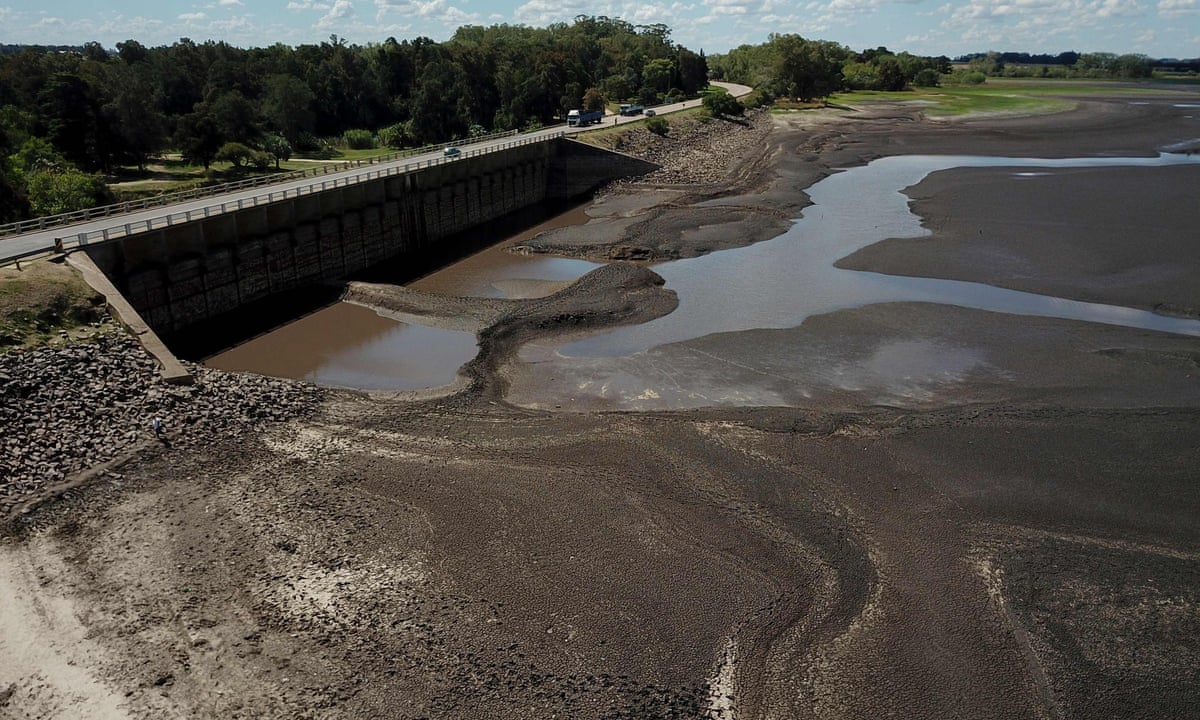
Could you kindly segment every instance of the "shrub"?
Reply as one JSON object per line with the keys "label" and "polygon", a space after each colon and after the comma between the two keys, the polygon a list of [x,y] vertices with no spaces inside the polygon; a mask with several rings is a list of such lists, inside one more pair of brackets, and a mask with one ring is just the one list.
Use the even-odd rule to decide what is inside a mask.
{"label": "shrub", "polygon": [[353,149],[370,149],[376,147],[375,137],[370,131],[361,129],[352,129],[344,132],[343,138],[348,148]]}
{"label": "shrub", "polygon": [[399,149],[409,145],[413,144],[409,123],[398,123],[381,129],[378,134],[378,139],[381,144],[388,148]]}
{"label": "shrub", "polygon": [[669,122],[663,117],[656,116],[646,119],[646,128],[652,133],[664,137],[668,135],[670,127]]}
{"label": "shrub", "polygon": [[986,82],[986,76],[982,72],[969,70],[964,68],[955,68],[950,74],[941,76],[941,81],[943,84],[960,85],[977,85]]}
{"label": "shrub", "polygon": [[742,102],[747,107],[766,107],[772,105],[775,99],[774,93],[767,87],[758,87]]}
{"label": "shrub", "polygon": [[318,150],[322,148],[322,141],[311,133],[303,132],[298,135],[293,145],[293,148],[301,152],[309,152]]}
{"label": "shrub", "polygon": [[722,91],[707,94],[702,101],[705,108],[709,110],[712,115],[717,116],[731,116],[735,117],[743,115],[745,108],[739,101],[727,92]]}
{"label": "shrub", "polygon": [[937,87],[940,83],[940,74],[935,69],[927,68],[918,72],[913,79],[913,85],[919,87]]}
{"label": "shrub", "polygon": [[254,151],[250,158],[249,163],[258,170],[265,170],[269,169],[274,156],[270,153],[261,151]]}
{"label": "shrub", "polygon": [[218,151],[214,160],[231,163],[236,168],[240,168],[252,159],[255,151],[241,143],[233,142],[227,142]]}
{"label": "shrub", "polygon": [[111,201],[112,196],[102,177],[84,173],[73,168],[62,170],[44,170],[31,173],[27,180],[28,197],[31,209],[35,216],[43,216],[71,212],[98,206]]}

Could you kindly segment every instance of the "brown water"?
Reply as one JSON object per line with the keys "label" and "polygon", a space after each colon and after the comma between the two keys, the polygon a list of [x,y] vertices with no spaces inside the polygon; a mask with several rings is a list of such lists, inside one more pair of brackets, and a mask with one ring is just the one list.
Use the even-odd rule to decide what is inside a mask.
{"label": "brown water", "polygon": [[[319,385],[370,390],[418,390],[448,385],[454,381],[459,368],[475,356],[477,349],[474,334],[393,321],[358,305],[334,303],[206,359],[205,365],[220,369],[307,380]],[[490,247],[412,282],[407,286],[433,293],[455,296],[523,298],[545,296],[594,268],[596,264],[578,260],[512,253],[506,249],[549,229],[585,223],[588,219],[582,205],[517,233]]]}
{"label": "brown water", "polygon": [[308,380],[318,385],[373,390],[415,390],[446,385],[453,381],[457,368],[474,356],[476,345],[473,334],[402,323],[380,316],[370,309],[346,303],[337,303],[301,318],[210,358],[205,364],[213,368]]}
{"label": "brown water", "polygon": [[[889,157],[829,177],[806,190],[814,203],[789,230],[773,240],[654,267],[681,299],[677,311],[644,325],[623,327],[563,346],[532,344],[520,356],[538,367],[531,392],[598,402],[620,409],[650,409],[729,404],[789,404],[775,386],[795,387],[799,380],[817,381],[782,361],[751,377],[701,347],[705,339],[729,333],[798,327],[811,316],[877,303],[912,302],[948,304],[988,311],[1105,323],[1200,336],[1200,322],[1133,309],[1025,293],[977,283],[861,272],[836,268],[837,259],[886,238],[918,237],[927,234],[901,191],[936,170],[987,165],[1024,183],[1050,179],[1058,169],[1144,167],[1199,161],[1179,155],[1154,158],[1086,158],[1052,159],[924,156]],[[473,335],[394,323],[358,309],[358,315],[327,318],[326,313],[347,312],[335,305],[211,360],[212,366],[232,367],[225,356],[248,356],[236,369],[310,379],[318,383],[365,388],[416,389],[448,384],[476,352]],[[548,229],[585,222],[587,216],[577,207],[412,283],[410,287],[450,295],[484,297],[533,297],[545,295],[596,266],[580,260],[514,254],[506,249]],[[891,394],[918,398],[926,385],[956,381],[984,361],[977,354],[955,352],[953,348],[903,344],[878,349],[874,356],[835,366],[837,374],[821,383],[851,390],[871,384],[886,386]],[[695,351],[685,364],[664,361],[662,353],[677,345]],[[522,388],[513,386],[513,399],[522,403]],[[782,350],[785,361],[795,350]]]}
{"label": "brown water", "polygon": [[585,224],[588,220],[585,206],[581,205],[551,218],[504,240],[408,284],[411,288],[441,295],[469,297],[498,297],[514,299],[546,296],[598,266],[596,263],[566,258],[515,253],[508,250],[514,245],[518,245],[543,232],[558,228]]}

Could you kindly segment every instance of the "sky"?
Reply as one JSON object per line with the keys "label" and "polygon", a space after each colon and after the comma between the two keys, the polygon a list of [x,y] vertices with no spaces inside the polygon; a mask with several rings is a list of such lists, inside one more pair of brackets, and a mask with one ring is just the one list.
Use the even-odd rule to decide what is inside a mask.
{"label": "sky", "polygon": [[134,39],[146,46],[168,45],[184,36],[194,41],[221,40],[242,47],[318,43],[336,35],[358,45],[425,36],[443,42],[461,25],[515,24],[537,26],[570,21],[580,14],[620,18],[636,25],[662,23],[671,27],[673,41],[706,54],[722,53],[738,45],[763,43],[772,31],[834,41],[856,50],[881,46],[922,55],[955,55],[992,50],[1038,53],[1079,52],[1143,53],[1155,57],[1200,58],[1200,0],[467,0],[102,0],[0,0],[0,44],[81,44],[94,40],[111,49],[122,40]]}

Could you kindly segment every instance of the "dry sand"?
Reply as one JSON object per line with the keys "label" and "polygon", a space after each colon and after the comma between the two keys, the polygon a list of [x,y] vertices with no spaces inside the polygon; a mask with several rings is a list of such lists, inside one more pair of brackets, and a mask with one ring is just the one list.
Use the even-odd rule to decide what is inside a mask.
{"label": "dry sand", "polygon": [[[1180,718],[1200,716],[1200,446],[1197,442],[1200,341],[1063,321],[1031,321],[940,306],[885,305],[831,314],[790,332],[786,343],[873,343],[885,338],[977,343],[996,351],[1001,369],[915,407],[880,405],[871,393],[819,393],[788,408],[703,409],[663,413],[551,412],[506,404],[506,368],[521,341],[578,332],[572,317],[603,323],[605,310],[568,291],[560,314],[553,299],[539,303],[527,322],[493,307],[474,316],[491,322],[467,389],[420,403],[340,392],[315,416],[236,443],[218,437],[143,457],[22,521],[0,553],[1,628],[26,628],[0,644],[0,717],[445,718]],[[1018,155],[1145,154],[1196,129],[1158,106],[1094,100],[1059,116],[933,124],[908,107],[783,120],[730,186],[687,189],[644,225],[657,231],[626,235],[627,220],[589,223],[598,256],[649,239],[646,254],[697,236],[688,229],[720,222],[712,207],[733,204],[742,242],[768,235],[804,206],[800,190],[831,169],[888,153],[943,152]],[[1143,306],[1195,307],[1194,274],[1165,272],[1158,283],[1097,281],[1117,265],[1195,267],[1194,234],[1185,233],[1131,249],[1116,232],[1079,259],[1080,234],[1052,252],[1038,243],[1003,249],[1035,272],[1028,287],[1070,291]],[[867,250],[853,261],[879,270],[1012,283],[955,252],[954,241],[993,206],[935,192],[938,176],[914,190],[920,212],[938,232],[930,240]],[[623,275],[607,287],[617,322],[634,320],[630,298],[664,296],[645,276]],[[781,338],[746,332],[733,340],[750,357]],[[392,299],[403,313],[416,309],[411,298]]]}

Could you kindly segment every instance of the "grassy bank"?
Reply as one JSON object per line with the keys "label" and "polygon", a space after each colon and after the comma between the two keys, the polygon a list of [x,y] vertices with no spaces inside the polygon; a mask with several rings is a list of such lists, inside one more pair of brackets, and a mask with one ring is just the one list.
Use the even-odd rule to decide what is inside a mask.
{"label": "grassy bank", "polygon": [[1075,107],[1072,101],[1046,96],[1039,92],[1022,87],[1004,86],[953,86],[934,88],[919,88],[901,92],[863,91],[840,93],[830,96],[829,104],[852,107],[880,102],[921,104],[929,116],[959,116],[978,113],[1018,113],[1023,114],[1060,112]]}
{"label": "grassy bank", "polygon": [[[897,92],[867,91],[839,93],[829,97],[830,104],[853,107],[878,102],[903,102],[920,103],[926,106],[925,112],[931,116],[960,116],[970,114],[1015,113],[1022,114],[1059,112],[1074,107],[1074,103],[1070,98],[1096,95],[1136,97],[1176,92],[1170,90],[1103,81],[1041,80],[989,78],[985,85],[920,88]],[[1193,95],[1181,93],[1185,98]]]}
{"label": "grassy bank", "polygon": [[64,331],[73,336],[90,333],[92,323],[98,322],[104,315],[104,298],[91,289],[74,270],[63,263],[42,260],[29,263],[21,263],[21,270],[14,266],[0,267],[0,351],[13,347],[29,346],[43,343]]}

